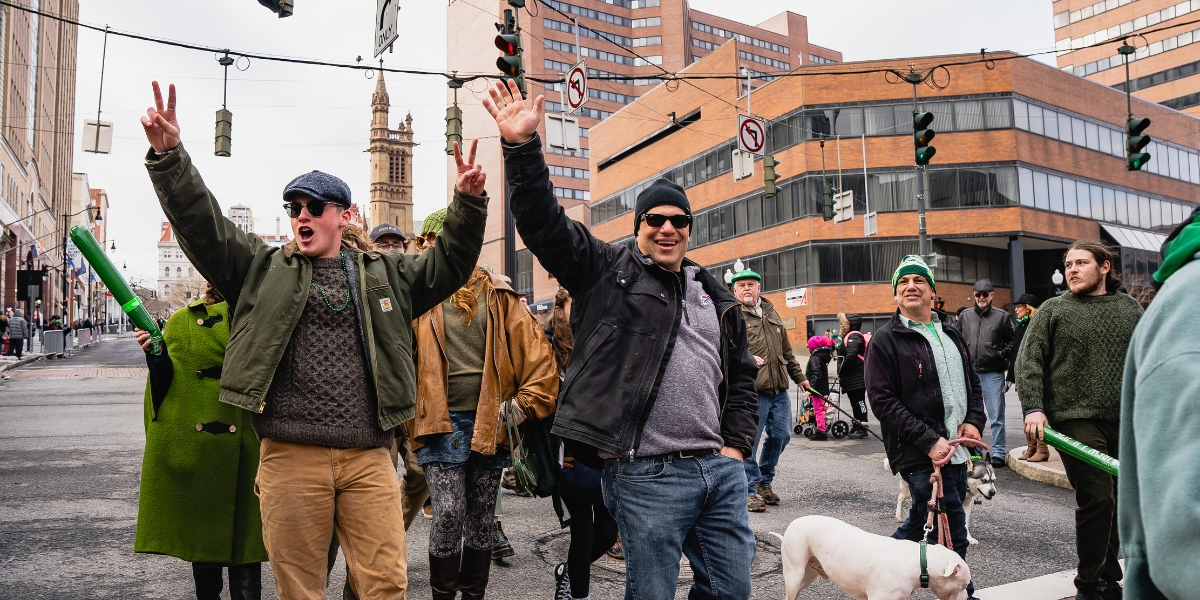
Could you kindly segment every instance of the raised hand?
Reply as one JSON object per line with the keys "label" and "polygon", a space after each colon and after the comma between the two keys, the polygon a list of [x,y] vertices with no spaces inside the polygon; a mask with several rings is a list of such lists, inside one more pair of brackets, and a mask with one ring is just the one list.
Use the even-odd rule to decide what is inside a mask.
{"label": "raised hand", "polygon": [[483,195],[486,175],[482,170],[482,166],[474,162],[478,143],[478,139],[472,140],[467,160],[463,160],[460,146],[458,142],[453,142],[453,152],[457,167],[456,189],[463,193],[475,196]]}
{"label": "raised hand", "polygon": [[501,135],[508,143],[522,143],[532,138],[544,117],[544,96],[538,95],[532,103],[532,108],[526,106],[515,81],[507,80],[507,86],[505,81],[497,81],[494,86],[489,87],[489,97],[483,100],[484,107],[496,121]]}
{"label": "raised hand", "polygon": [[165,110],[159,83],[153,80],[152,85],[154,94],[155,106],[147,109],[147,115],[140,119],[148,140],[155,151],[161,153],[174,149],[180,144],[180,131],[176,116],[176,94],[174,84],[169,85],[169,94]]}

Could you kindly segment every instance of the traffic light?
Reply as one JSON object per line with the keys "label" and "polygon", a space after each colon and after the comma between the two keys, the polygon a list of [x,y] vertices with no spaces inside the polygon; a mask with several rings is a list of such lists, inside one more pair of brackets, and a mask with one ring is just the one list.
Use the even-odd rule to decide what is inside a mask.
{"label": "traffic light", "polygon": [[764,194],[767,198],[776,196],[777,190],[776,184],[777,176],[775,169],[779,166],[779,162],[775,160],[772,154],[767,154],[763,156],[764,179],[764,185],[765,183]]}
{"label": "traffic light", "polygon": [[279,18],[287,17],[293,15],[293,0],[257,0],[260,4],[266,7],[273,12],[277,13]]}
{"label": "traffic light", "polygon": [[913,117],[914,133],[915,161],[917,165],[927,165],[935,154],[937,150],[929,144],[935,136],[935,131],[929,127],[934,119],[934,114],[930,112],[914,112]]}
{"label": "traffic light", "polygon": [[834,209],[835,213],[834,218],[834,222],[842,222],[852,220],[854,213],[854,207],[853,190],[839,193],[834,196]]}
{"label": "traffic light", "polygon": [[516,80],[518,88],[523,96],[527,95],[522,60],[522,50],[520,34],[516,26],[516,20],[511,9],[505,9],[504,14],[504,22],[496,25],[499,34],[495,37],[495,46],[502,51],[502,55],[496,60],[497,68],[508,77]]}
{"label": "traffic light", "polygon": [[1129,118],[1126,126],[1127,134],[1127,170],[1132,171],[1140,170],[1151,158],[1151,154],[1141,151],[1150,143],[1151,137],[1141,134],[1151,123],[1150,119],[1146,118],[1135,119]]}
{"label": "traffic light", "polygon": [[822,184],[822,192],[821,207],[823,220],[828,221],[833,220],[834,216],[834,207],[833,198],[834,190],[828,183],[823,181]]}

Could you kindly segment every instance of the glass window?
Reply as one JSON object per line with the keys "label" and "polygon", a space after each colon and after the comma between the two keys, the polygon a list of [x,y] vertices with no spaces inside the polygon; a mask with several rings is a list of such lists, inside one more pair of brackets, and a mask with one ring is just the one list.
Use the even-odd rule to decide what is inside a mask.
{"label": "glass window", "polygon": [[1050,175],[1048,180],[1049,190],[1049,210],[1060,213],[1064,211],[1064,207],[1062,185],[1062,178],[1058,176]]}
{"label": "glass window", "polygon": [[667,178],[674,182],[682,187],[684,183],[683,167],[679,167],[674,169],[668,174]]}
{"label": "glass window", "polygon": [[1013,167],[996,167],[990,169],[992,183],[991,198],[993,205],[1019,205],[1019,199],[1017,169]]}
{"label": "glass window", "polygon": [[1068,143],[1072,143],[1072,132],[1071,117],[1064,114],[1057,114],[1057,119],[1058,139]]}
{"label": "glass window", "polygon": [[895,135],[895,112],[892,106],[878,106],[865,108],[865,129],[866,135]]}
{"label": "glass window", "polygon": [[748,228],[749,231],[755,231],[763,228],[762,207],[762,196],[755,196],[745,200],[747,212]]}
{"label": "glass window", "polygon": [[872,244],[872,281],[890,281],[892,274],[904,256],[918,253],[918,241],[895,241]]}
{"label": "glass window", "polygon": [[721,233],[721,214],[720,210],[711,210],[708,214],[709,237],[708,235],[709,243],[715,243],[723,239]]}
{"label": "glass window", "polygon": [[1091,214],[1091,218],[1095,220],[1103,220],[1104,216],[1103,195],[1103,188],[1097,185],[1090,185]]}
{"label": "glass window", "polygon": [[809,271],[810,273],[809,262],[809,247],[805,246],[795,250],[793,254],[795,265],[795,285],[806,285],[810,282]]}
{"label": "glass window", "polygon": [[763,226],[764,228],[772,226],[780,222],[777,211],[777,203],[771,198],[762,197],[762,214]]}
{"label": "glass window", "polygon": [[1116,197],[1115,190],[1110,188],[1103,188],[1104,220],[1110,222],[1116,222]]}
{"label": "glass window", "polygon": [[727,205],[718,210],[721,218],[720,229],[720,235],[719,239],[723,240],[734,236],[734,210],[732,205]]}
{"label": "glass window", "polygon": [[1117,189],[1115,193],[1117,223],[1129,225],[1129,221],[1128,200],[1126,192]]}
{"label": "glass window", "polygon": [[771,147],[776,151],[780,149],[785,148],[791,145],[790,128],[785,120],[781,120],[772,123],[770,127],[770,137]]}
{"label": "glass window", "polygon": [[1078,215],[1078,210],[1076,183],[1074,180],[1065,177],[1062,182],[1064,205],[1064,213],[1072,215]]}
{"label": "glass window", "polygon": [[1162,214],[1161,202],[1157,199],[1152,198],[1150,201],[1150,212],[1151,220],[1150,224],[1151,228],[1157,228],[1162,226]]}
{"label": "glass window", "polygon": [[945,277],[946,281],[963,282],[962,271],[961,245],[948,243],[944,244],[946,248],[945,257]]}
{"label": "glass window", "polygon": [[1099,135],[1099,150],[1106,154],[1112,154],[1112,145],[1111,130],[1104,128],[1100,128]]}
{"label": "glass window", "polygon": [[817,139],[822,136],[831,137],[833,132],[832,128],[833,110],[823,111],[817,111],[807,111],[805,114],[808,121],[807,127],[808,131],[809,139]]}
{"label": "glass window", "polygon": [[1149,198],[1145,196],[1139,196],[1139,201],[1140,227],[1145,228],[1152,228],[1152,219],[1151,219]]}
{"label": "glass window", "polygon": [[694,162],[690,162],[683,166],[684,174],[684,183],[683,187],[690,187],[696,184],[696,177],[694,169]]}
{"label": "glass window", "polygon": [[1077,200],[1078,204],[1077,211],[1078,216],[1088,218],[1092,218],[1091,208],[1090,187],[1087,183],[1081,182],[1076,182],[1077,194]]}
{"label": "glass window", "polygon": [[1099,150],[1099,129],[1097,125],[1088,121],[1085,125],[1085,131],[1086,147],[1093,150]]}
{"label": "glass window", "polygon": [[1179,178],[1179,153],[1177,149],[1173,147],[1168,147],[1168,152],[1167,152],[1169,176],[1173,178]]}
{"label": "glass window", "polygon": [[1009,128],[1013,126],[1012,111],[1010,107],[1012,100],[1005,98],[999,99],[988,99],[983,102],[984,112],[984,124],[986,128]]}
{"label": "glass window", "polygon": [[772,291],[780,289],[779,265],[778,254],[770,254],[763,257],[763,285],[764,291]]}
{"label": "glass window", "polygon": [[1022,130],[1029,130],[1028,104],[1023,101],[1014,99],[1013,103],[1015,127]]}
{"label": "glass window", "polygon": [[888,211],[911,210],[915,209],[916,179],[916,174],[911,171],[905,172],[874,174],[869,176],[871,187],[870,193],[873,209],[877,211]]}
{"label": "glass window", "polygon": [[953,103],[957,130],[962,131],[984,129],[983,103],[979,100],[961,100]]}
{"label": "glass window", "polygon": [[1043,110],[1040,106],[1031,104],[1029,107],[1029,119],[1030,131],[1037,134],[1044,134]]}
{"label": "glass window", "polygon": [[1048,179],[1048,175],[1040,172],[1033,172],[1034,195],[1035,207],[1044,210],[1049,208]]}
{"label": "glass window", "polygon": [[927,171],[929,188],[928,199],[930,208],[952,208],[960,206],[957,193],[958,189],[957,170],[953,169]]}
{"label": "glass window", "polygon": [[1058,128],[1058,114],[1049,109],[1043,109],[1043,118],[1045,135],[1058,140],[1059,135]]}
{"label": "glass window", "polygon": [[796,283],[794,257],[794,251],[783,251],[778,254],[779,262],[778,266],[780,283],[781,289],[785,289],[795,287]]}
{"label": "glass window", "polygon": [[815,264],[816,270],[814,279],[815,283],[841,283],[841,260],[840,245],[831,244],[829,245],[816,245],[811,248],[816,255]]}
{"label": "glass window", "polygon": [[747,232],[747,207],[745,201],[740,201],[733,204],[734,222],[734,234],[739,235]]}
{"label": "glass window", "polygon": [[924,105],[925,110],[934,114],[934,120],[931,126],[936,132],[949,132],[957,130],[953,118],[953,112],[952,103],[948,102],[938,102]]}
{"label": "glass window", "polygon": [[709,234],[708,225],[708,212],[701,212],[696,215],[693,226],[694,230],[696,246],[702,246],[709,243],[708,234]]}
{"label": "glass window", "polygon": [[1077,145],[1085,145],[1086,136],[1085,129],[1085,122],[1082,120],[1071,116],[1072,128],[1072,133],[1073,143]]}
{"label": "glass window", "polygon": [[842,244],[842,281],[847,283],[871,281],[871,253],[869,244]]}
{"label": "glass window", "polygon": [[[780,222],[790,221],[793,217],[792,210],[792,204],[788,199],[778,194],[773,200],[777,208],[777,214]],[[764,198],[764,202],[769,199]]]}
{"label": "glass window", "polygon": [[894,134],[910,134],[914,133],[913,128],[913,113],[910,105],[894,105],[895,125]]}
{"label": "glass window", "polygon": [[1029,207],[1034,207],[1033,173],[1030,169],[1018,168],[1019,178],[1019,188],[1020,204]]}
{"label": "glass window", "polygon": [[1110,145],[1114,156],[1123,157],[1125,156],[1125,141],[1123,132],[1116,130],[1109,130],[1111,139]]}
{"label": "glass window", "polygon": [[841,109],[836,111],[837,113],[835,124],[835,128],[837,135],[845,137],[857,137],[863,134],[863,114],[862,109],[856,108],[850,109]]}
{"label": "glass window", "polygon": [[962,273],[963,281],[972,282],[978,280],[977,269],[977,262],[976,258],[977,252],[977,248],[973,246],[965,245],[961,247]]}
{"label": "glass window", "polygon": [[705,180],[713,178],[719,173],[717,155],[718,157],[718,152],[714,151],[709,153],[705,156],[706,172]]}

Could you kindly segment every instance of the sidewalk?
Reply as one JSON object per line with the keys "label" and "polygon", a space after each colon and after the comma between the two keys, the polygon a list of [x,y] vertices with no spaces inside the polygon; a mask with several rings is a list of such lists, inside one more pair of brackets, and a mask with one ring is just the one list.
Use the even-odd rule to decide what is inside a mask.
{"label": "sidewalk", "polygon": [[1025,478],[1069,490],[1073,489],[1068,480],[1058,451],[1053,447],[1049,447],[1050,458],[1047,462],[1034,463],[1017,459],[1025,452],[1026,446],[1021,446],[1008,451],[1007,464],[1013,472]]}
{"label": "sidewalk", "polygon": [[[975,591],[976,597],[981,600],[1073,600],[1076,593],[1073,581],[1076,571],[1072,569],[1056,573]],[[1123,569],[1126,562],[1122,559],[1118,561]]]}

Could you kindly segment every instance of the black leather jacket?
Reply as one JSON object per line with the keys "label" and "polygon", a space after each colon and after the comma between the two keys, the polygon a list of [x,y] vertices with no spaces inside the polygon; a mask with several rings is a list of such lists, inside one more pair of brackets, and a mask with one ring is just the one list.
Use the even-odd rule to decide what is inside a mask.
{"label": "black leather jacket", "polygon": [[977,372],[1002,372],[1008,367],[1009,357],[1013,350],[1014,326],[1008,313],[990,305],[982,311],[975,306],[959,314],[958,328],[967,344],[974,361],[974,366]]}
{"label": "black leather jacket", "polygon": [[[901,473],[933,468],[927,453],[941,437],[953,438],[957,432],[947,432],[945,425],[945,407],[930,344],[922,334],[905,326],[900,319],[898,310],[888,323],[873,334],[865,365],[867,393],[873,411],[880,420],[886,452],[893,472]],[[960,332],[952,327],[944,327],[945,332],[961,353],[967,392],[967,411],[964,422],[974,425],[981,433],[986,423],[986,416],[979,378],[971,364],[970,356]],[[944,324],[947,315],[935,310]]]}
{"label": "black leather jacket", "polygon": [[[635,250],[598,240],[581,224],[566,217],[553,192],[538,135],[524,144],[503,144],[507,192],[519,234],[530,251],[572,296],[571,323],[575,344],[563,376],[553,434],[615,455],[630,456],[636,452],[671,353],[682,313],[678,277]],[[718,390],[721,406],[721,433],[724,444],[748,453],[756,431],[758,410],[755,383],[758,368],[749,351],[745,324],[737,301],[729,290],[702,268],[697,277],[715,303],[721,327],[721,361],[723,377]],[[592,462],[578,446],[567,446],[579,461]]]}

